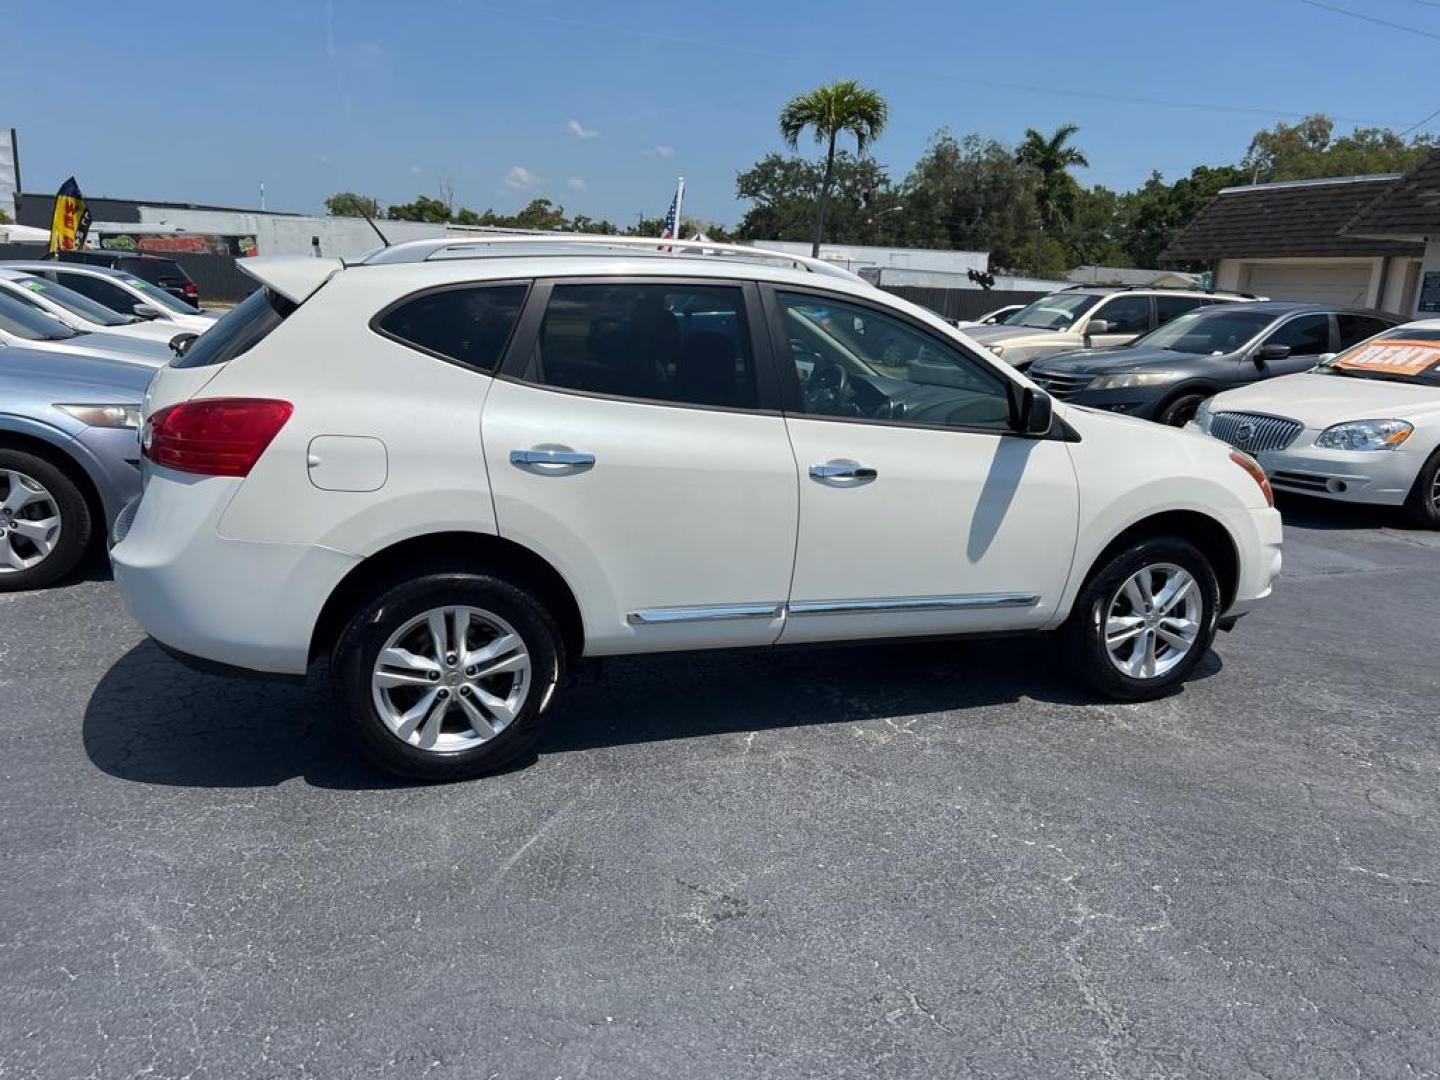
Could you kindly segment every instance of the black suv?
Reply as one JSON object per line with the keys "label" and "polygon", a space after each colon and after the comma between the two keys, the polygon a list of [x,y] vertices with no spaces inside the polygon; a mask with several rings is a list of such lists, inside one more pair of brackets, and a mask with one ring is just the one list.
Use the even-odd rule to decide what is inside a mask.
{"label": "black suv", "polygon": [[180,264],[172,259],[146,254],[126,252],[81,250],[56,253],[60,260],[104,266],[130,274],[161,288],[198,309],[200,300],[198,286]]}
{"label": "black suv", "polygon": [[1038,360],[1026,372],[1032,380],[1060,400],[1183,427],[1193,416],[1200,403],[1217,392],[1267,378],[1308,370],[1336,353],[1402,322],[1397,316],[1375,310],[1289,301],[1264,301],[1203,308],[1186,313],[1126,346],[1061,353]]}

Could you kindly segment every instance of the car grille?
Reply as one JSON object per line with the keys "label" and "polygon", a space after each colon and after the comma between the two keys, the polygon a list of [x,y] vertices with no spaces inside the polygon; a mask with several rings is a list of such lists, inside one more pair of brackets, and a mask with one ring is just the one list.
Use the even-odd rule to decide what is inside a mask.
{"label": "car grille", "polygon": [[1064,400],[1084,390],[1096,377],[1092,374],[1073,374],[1060,372],[1036,371],[1032,370],[1027,373],[1035,383],[1055,397]]}
{"label": "car grille", "polygon": [[1329,490],[1329,479],[1324,476],[1304,473],[1276,471],[1270,477],[1275,485],[1306,491],[1325,492]]}
{"label": "car grille", "polygon": [[1261,414],[1234,412],[1220,412],[1213,415],[1209,431],[1213,436],[1249,453],[1282,450],[1289,446],[1298,436],[1304,427],[1301,423],[1292,419]]}

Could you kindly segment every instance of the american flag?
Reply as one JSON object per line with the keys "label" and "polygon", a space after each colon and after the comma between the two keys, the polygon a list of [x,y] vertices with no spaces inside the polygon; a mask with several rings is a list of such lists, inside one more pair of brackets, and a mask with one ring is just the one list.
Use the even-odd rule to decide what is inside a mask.
{"label": "american flag", "polygon": [[681,221],[681,213],[684,191],[684,180],[682,176],[678,182],[676,191],[665,217],[661,239],[674,239],[678,238]]}

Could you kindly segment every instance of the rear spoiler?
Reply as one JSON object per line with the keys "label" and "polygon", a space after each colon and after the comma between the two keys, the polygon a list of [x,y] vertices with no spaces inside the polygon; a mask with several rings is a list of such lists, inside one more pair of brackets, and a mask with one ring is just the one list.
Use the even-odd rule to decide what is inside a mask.
{"label": "rear spoiler", "polygon": [[331,276],[343,268],[343,263],[337,259],[298,255],[276,255],[243,258],[236,261],[236,266],[268,288],[297,304],[301,304],[323,285]]}

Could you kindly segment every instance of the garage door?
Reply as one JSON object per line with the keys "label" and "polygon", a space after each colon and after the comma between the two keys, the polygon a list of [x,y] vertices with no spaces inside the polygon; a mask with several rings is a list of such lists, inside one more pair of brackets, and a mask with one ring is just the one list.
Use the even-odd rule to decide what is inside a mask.
{"label": "garage door", "polygon": [[1276,299],[1357,305],[1365,305],[1369,297],[1371,264],[1295,265],[1251,264],[1245,291],[1258,295]]}

